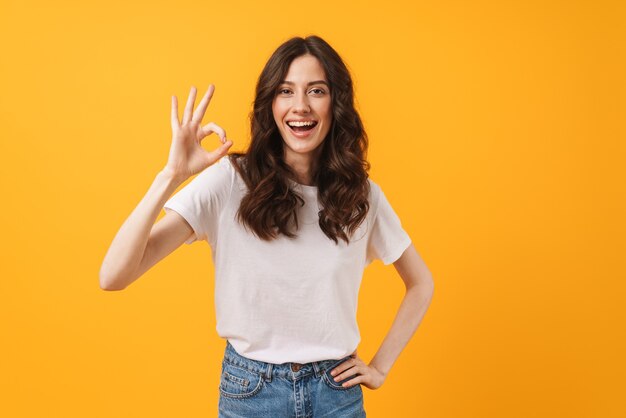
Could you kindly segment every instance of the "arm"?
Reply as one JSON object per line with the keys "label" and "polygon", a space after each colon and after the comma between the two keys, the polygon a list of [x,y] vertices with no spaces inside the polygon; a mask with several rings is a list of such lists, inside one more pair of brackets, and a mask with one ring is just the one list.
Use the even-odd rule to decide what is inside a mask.
{"label": "arm", "polygon": [[431,273],[412,243],[404,252],[402,256],[393,264],[405,284],[406,292],[390,329],[369,365],[386,376],[402,351],[414,334],[422,320],[431,302],[434,289],[434,284]]}
{"label": "arm", "polygon": [[[175,212],[169,212],[156,226],[154,223],[164,204],[174,191],[182,182],[165,169],[159,172],[147,193],[123,224],[113,240],[106,254],[99,272],[100,287],[105,290],[122,290],[139,277],[155,263],[181,245],[193,232],[192,228]],[[166,252],[156,261],[152,251],[147,257],[148,247],[161,247],[161,252]],[[150,265],[146,265],[144,260],[154,260]]]}
{"label": "arm", "polygon": [[384,339],[379,349],[369,364],[365,364],[360,358],[355,351],[349,359],[334,368],[331,373],[336,381],[341,381],[351,376],[357,375],[341,385],[347,387],[357,384],[363,384],[371,389],[376,389],[382,385],[387,375],[401,352],[414,334],[423,318],[432,298],[434,286],[431,274],[424,262],[411,243],[394,265],[405,284],[406,292],[389,332]]}
{"label": "arm", "polygon": [[[139,277],[152,266],[172,252],[188,239],[194,231],[182,216],[172,211],[167,213],[163,219],[154,226],[154,222],[166,202],[179,185],[188,178],[202,171],[225,155],[233,142],[226,139],[226,132],[220,127],[212,122],[204,126],[199,126],[213,94],[214,86],[210,85],[196,110],[193,110],[197,90],[192,86],[183,115],[182,124],[178,117],[178,102],[176,96],[172,96],[171,114],[172,140],[168,161],[164,169],[160,171],[147,193],[119,230],[105,256],[99,273],[100,287],[105,290],[122,290]],[[208,153],[201,145],[202,139],[213,132],[219,134],[222,145]]]}

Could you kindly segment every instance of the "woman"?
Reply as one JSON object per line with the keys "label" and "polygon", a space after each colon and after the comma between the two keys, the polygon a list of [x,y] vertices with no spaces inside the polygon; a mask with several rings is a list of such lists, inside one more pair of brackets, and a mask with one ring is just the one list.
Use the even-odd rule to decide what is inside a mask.
{"label": "woman", "polygon": [[[196,89],[192,87],[180,124],[176,96],[172,96],[172,143],[167,164],[157,176],[149,191],[118,232],[105,258],[99,275],[102,289],[122,290],[183,243],[206,240],[211,247],[215,271],[215,301],[218,334],[226,340],[219,390],[219,416],[273,417],[302,416],[365,417],[361,384],[373,390],[381,386],[393,364],[417,328],[431,300],[433,289],[432,277],[379,186],[367,177],[367,137],[353,102],[353,87],[349,72],[336,51],[318,36],[289,39],[273,53],[259,77],[251,119],[251,144],[247,152],[226,155],[232,144],[223,128],[213,123],[200,125],[215,88],[211,84],[194,112]],[[408,289],[389,333],[369,365],[356,355],[360,338],[356,317],[358,292],[364,268],[375,259],[394,265]],[[210,153],[200,146],[202,138],[216,132],[223,144]],[[174,196],[170,196],[188,177],[200,174]],[[167,211],[162,220],[154,224],[161,207]]]}

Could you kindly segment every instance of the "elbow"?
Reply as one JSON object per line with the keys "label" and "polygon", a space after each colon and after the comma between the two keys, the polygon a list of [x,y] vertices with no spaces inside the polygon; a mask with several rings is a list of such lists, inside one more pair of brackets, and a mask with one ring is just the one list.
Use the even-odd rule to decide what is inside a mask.
{"label": "elbow", "polygon": [[431,295],[431,297],[434,292],[434,282],[433,278],[431,274],[430,273],[425,281],[425,285],[428,288]]}
{"label": "elbow", "polygon": [[424,292],[428,293],[429,297],[433,297],[432,296],[434,292],[434,281],[432,276],[430,273],[426,275],[420,278],[421,279],[417,282],[416,287],[420,289]]}
{"label": "elbow", "polygon": [[100,283],[100,288],[105,291],[120,291],[125,289],[125,286],[120,286],[113,283],[104,281],[101,278]]}
{"label": "elbow", "polygon": [[428,297],[430,301],[432,301],[434,292],[434,282],[432,276],[430,276],[426,283],[426,284],[428,287]]}
{"label": "elbow", "polygon": [[125,289],[125,287],[121,287],[105,286],[106,287],[101,286],[101,289],[105,291],[120,291]]}
{"label": "elbow", "polygon": [[102,290],[109,291],[118,291],[123,290],[127,287],[125,285],[121,285],[122,281],[113,277],[112,277],[101,270],[99,274],[99,285]]}

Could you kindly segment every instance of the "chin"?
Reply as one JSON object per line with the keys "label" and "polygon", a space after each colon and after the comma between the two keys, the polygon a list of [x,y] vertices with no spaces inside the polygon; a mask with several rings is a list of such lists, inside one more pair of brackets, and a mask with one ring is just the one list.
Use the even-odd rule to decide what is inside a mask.
{"label": "chin", "polygon": [[323,141],[318,143],[314,145],[308,144],[304,144],[304,143],[291,140],[285,141],[283,138],[283,148],[285,152],[298,154],[303,155],[314,153],[319,153],[323,145]]}

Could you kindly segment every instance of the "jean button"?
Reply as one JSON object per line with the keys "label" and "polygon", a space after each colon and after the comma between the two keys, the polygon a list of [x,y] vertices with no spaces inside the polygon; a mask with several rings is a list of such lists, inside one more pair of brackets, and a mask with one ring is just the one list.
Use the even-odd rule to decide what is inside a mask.
{"label": "jean button", "polygon": [[299,371],[302,368],[302,364],[298,363],[291,363],[291,370],[295,372]]}

